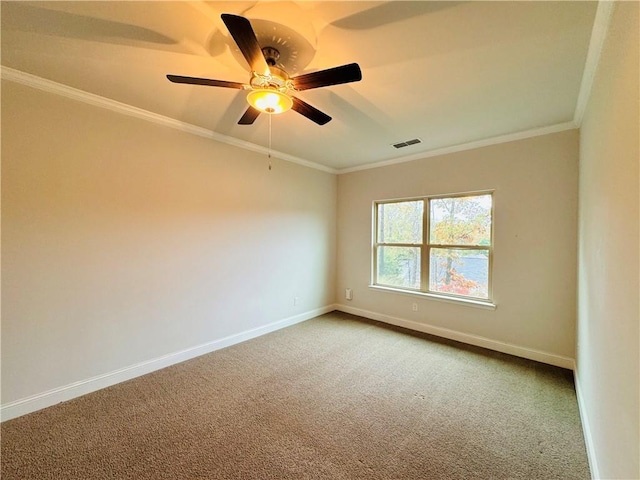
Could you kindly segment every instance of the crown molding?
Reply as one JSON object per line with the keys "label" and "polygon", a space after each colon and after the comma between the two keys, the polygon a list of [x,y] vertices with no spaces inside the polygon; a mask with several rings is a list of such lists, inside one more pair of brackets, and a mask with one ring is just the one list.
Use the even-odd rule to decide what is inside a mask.
{"label": "crown molding", "polygon": [[[579,128],[581,124],[599,63],[601,54],[607,35],[615,2],[600,0],[598,4],[574,116],[572,121],[484,139],[427,151],[383,161],[342,169],[336,169],[277,151],[271,151],[271,155],[276,158],[332,174],[343,174],[387,166],[494,145]],[[268,156],[269,150],[264,147],[158,114],[33,75],[3,65],[0,69],[2,78],[113,111],[207,138]]]}
{"label": "crown molding", "polygon": [[578,126],[572,121],[564,123],[498,136],[475,141],[422,152],[389,160],[348,168],[337,170],[337,174],[343,174],[398,164],[443,155],[494,145],[515,141],[533,137],[555,133],[578,128]]}
{"label": "crown molding", "polygon": [[130,116],[199,136],[244,149],[266,155],[293,163],[332,174],[337,173],[335,169],[281,152],[268,149],[259,145],[244,141],[184,122],[104,97],[65,85],[5,66],[0,66],[0,75],[2,79],[22,84],[34,88],[126,115]]}
{"label": "crown molding", "polygon": [[602,0],[598,2],[584,69],[574,116],[574,123],[580,128],[584,115],[600,60],[603,47],[607,36],[615,2]]}

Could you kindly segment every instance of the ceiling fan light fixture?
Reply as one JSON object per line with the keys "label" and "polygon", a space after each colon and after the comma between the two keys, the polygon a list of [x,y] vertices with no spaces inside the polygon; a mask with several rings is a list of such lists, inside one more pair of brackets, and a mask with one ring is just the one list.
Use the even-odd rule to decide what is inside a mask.
{"label": "ceiling fan light fixture", "polygon": [[286,46],[290,53],[289,60],[294,58],[295,48],[289,49],[288,45],[293,37],[281,38],[274,35],[262,40],[267,46],[261,47],[250,21],[246,17],[225,13],[220,16],[248,65],[251,73],[249,84],[219,80],[175,75],[167,75],[168,80],[175,83],[221,87],[245,90],[251,89],[246,98],[250,106],[238,121],[238,125],[251,125],[258,117],[260,113],[275,114],[283,113],[291,109],[319,125],[324,125],[331,120],[331,117],[300,99],[288,94],[304,90],[360,81],[363,75],[358,64],[354,63],[298,75],[292,78],[279,66],[280,52],[277,47]]}
{"label": "ceiling fan light fixture", "polygon": [[247,96],[247,100],[250,105],[261,112],[269,114],[277,114],[282,113],[292,108],[293,102],[289,96],[277,90],[271,89],[257,89],[250,92]]}

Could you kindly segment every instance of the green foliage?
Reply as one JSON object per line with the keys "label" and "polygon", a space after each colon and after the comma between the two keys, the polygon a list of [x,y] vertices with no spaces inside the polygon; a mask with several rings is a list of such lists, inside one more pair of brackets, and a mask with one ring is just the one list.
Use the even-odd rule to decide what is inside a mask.
{"label": "green foliage", "polygon": [[378,205],[378,241],[384,243],[393,243],[420,244],[422,240],[423,207],[424,203],[421,201],[410,201]]}
{"label": "green foliage", "polygon": [[418,248],[410,247],[379,247],[378,254],[378,273],[377,277],[378,283],[393,286],[412,288],[418,289],[420,286],[420,252]]}
{"label": "green foliage", "polygon": [[[487,284],[471,280],[458,271],[465,265],[465,258],[488,256],[488,250],[464,249],[469,246],[491,246],[491,195],[477,195],[479,196],[440,198],[428,200],[430,219],[429,241],[431,245],[456,246],[460,248],[431,248],[431,260],[432,265],[429,282],[431,290],[440,292],[471,296],[487,297]],[[389,244],[420,245],[423,241],[423,209],[426,202],[422,200],[379,204],[377,214],[377,242]],[[379,284],[420,289],[420,248],[405,246],[378,246],[378,264],[377,280]]]}
{"label": "green foliage", "polygon": [[[473,246],[480,246],[491,245],[491,195],[434,199],[430,201],[430,243],[440,245]],[[432,277],[430,281],[430,288],[440,292],[471,296],[487,296],[486,286],[467,278],[455,269],[463,264],[464,257],[483,255],[488,255],[488,251],[469,250],[457,248],[431,249],[431,261],[436,263],[432,268]]]}
{"label": "green foliage", "polygon": [[431,213],[430,243],[434,244],[447,245],[489,245],[491,232],[491,213],[490,196],[485,196],[434,199],[430,201]]}

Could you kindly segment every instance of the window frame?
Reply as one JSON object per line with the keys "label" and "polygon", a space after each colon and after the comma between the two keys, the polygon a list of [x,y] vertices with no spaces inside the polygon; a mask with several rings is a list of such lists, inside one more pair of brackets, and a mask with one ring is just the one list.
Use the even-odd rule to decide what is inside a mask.
{"label": "window frame", "polygon": [[[470,192],[412,197],[399,199],[377,200],[373,202],[372,262],[371,279],[371,287],[379,289],[454,301],[493,307],[493,278],[495,198],[494,190],[483,190]],[[491,199],[491,210],[490,244],[486,246],[474,245],[440,244],[430,242],[431,206],[430,201],[435,200],[453,198],[475,197],[489,195]],[[487,297],[481,297],[430,290],[430,274],[431,252],[432,248],[437,248],[486,251],[488,256],[487,285]],[[378,242],[378,232],[379,220],[378,215],[379,205],[410,202],[422,201],[423,205],[422,218],[422,240],[420,244]],[[380,247],[407,247],[420,249],[420,289],[378,283],[378,251]]]}

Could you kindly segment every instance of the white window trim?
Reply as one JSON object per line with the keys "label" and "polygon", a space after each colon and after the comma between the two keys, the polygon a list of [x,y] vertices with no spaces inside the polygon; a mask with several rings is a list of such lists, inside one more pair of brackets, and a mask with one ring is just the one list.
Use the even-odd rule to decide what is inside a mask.
{"label": "white window trim", "polygon": [[[495,310],[498,306],[494,303],[493,294],[493,280],[494,218],[494,194],[495,190],[483,190],[450,194],[430,195],[397,199],[377,200],[372,203],[373,220],[372,225],[371,268],[371,280],[369,289],[424,298],[482,308]],[[489,248],[489,283],[488,287],[489,299],[436,293],[377,284],[373,281],[376,279],[376,255],[378,215],[377,210],[378,204],[406,202],[420,200],[424,201],[425,211],[428,210],[429,200],[433,199],[463,197],[468,196],[480,196],[483,195],[492,195],[491,212],[491,244]],[[428,229],[427,213],[425,213],[425,223],[423,233],[423,247],[429,244],[424,242]],[[421,279],[421,283],[429,282],[428,272],[425,279]]]}
{"label": "white window trim", "polygon": [[473,307],[494,310],[497,308],[497,304],[490,301],[484,301],[472,298],[457,297],[417,291],[405,290],[396,288],[372,284],[368,286],[370,289],[384,292],[422,298]]}

